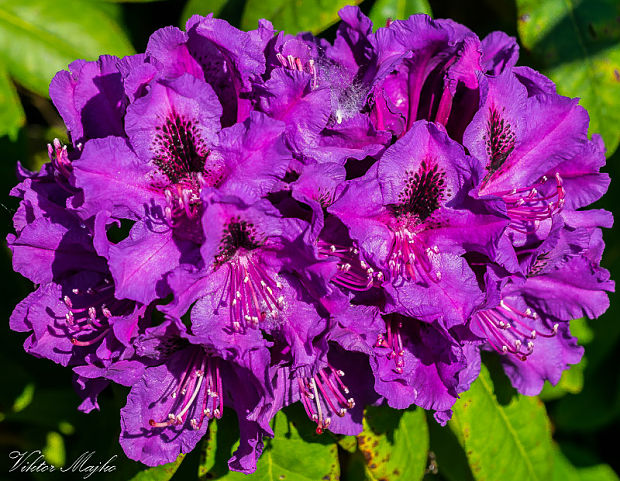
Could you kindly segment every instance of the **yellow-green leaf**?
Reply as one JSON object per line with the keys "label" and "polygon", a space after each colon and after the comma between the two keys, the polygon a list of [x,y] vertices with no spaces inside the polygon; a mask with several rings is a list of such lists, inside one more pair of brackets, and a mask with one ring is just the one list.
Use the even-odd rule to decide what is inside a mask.
{"label": "yellow-green leaf", "polygon": [[481,374],[469,390],[461,395],[461,399],[454,405],[454,421],[451,421],[451,427],[463,444],[473,474],[476,480],[493,481],[524,480],[533,481],[547,481],[552,474],[553,462],[553,449],[550,432],[550,425],[544,406],[538,398],[518,395],[515,391],[499,396],[503,403],[498,402],[496,395],[498,388],[493,382],[486,367],[482,366]]}
{"label": "yellow-green leaf", "polygon": [[134,53],[131,44],[120,25],[103,12],[96,3],[88,0],[64,0],[60,2],[53,0],[0,0],[0,63],[17,82],[40,95],[47,96],[49,83],[57,70],[66,69],[68,64],[78,58],[92,60],[103,54],[124,55]]}
{"label": "yellow-green leaf", "polygon": [[297,481],[338,480],[340,475],[337,444],[334,438],[326,434],[316,436],[309,421],[298,410],[289,408],[284,412],[279,412],[271,423],[276,437],[265,439],[264,451],[258,461],[256,473],[247,475],[227,470],[226,462],[238,443],[231,443],[236,431],[229,428],[230,416],[226,416],[216,424],[212,420],[209,430],[209,436],[199,470],[200,479],[217,479],[223,481]]}
{"label": "yellow-green leaf", "polygon": [[276,29],[285,31],[291,34],[295,34],[302,31],[310,31],[315,34],[322,31],[339,20],[338,11],[346,5],[359,4],[362,0],[248,0],[243,13],[241,24],[243,30],[257,29],[258,20],[262,18],[270,19]]}
{"label": "yellow-green leaf", "polygon": [[369,16],[373,23],[375,29],[380,27],[385,26],[387,20],[407,19],[411,14],[422,13],[432,15],[432,11],[428,0],[377,0],[374,4],[370,11]]}
{"label": "yellow-green leaf", "polygon": [[366,473],[371,480],[389,479],[395,481],[417,481],[423,478],[427,464],[429,441],[428,428],[424,411],[419,409],[401,411],[385,407],[368,407],[365,414],[363,433],[357,436],[359,448],[364,457]]}

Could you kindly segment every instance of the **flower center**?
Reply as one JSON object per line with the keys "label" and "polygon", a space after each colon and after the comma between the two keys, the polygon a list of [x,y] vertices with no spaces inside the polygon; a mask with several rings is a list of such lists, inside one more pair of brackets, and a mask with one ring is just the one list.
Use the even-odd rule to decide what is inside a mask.
{"label": "flower center", "polygon": [[257,328],[259,323],[270,318],[276,318],[284,305],[284,297],[280,294],[283,287],[277,275],[268,272],[258,256],[254,251],[263,244],[257,240],[259,235],[253,225],[237,217],[231,220],[224,232],[215,260],[215,269],[225,264],[229,267],[226,283],[228,290],[228,302],[232,327],[239,332],[248,327]]}
{"label": "flower center", "polygon": [[349,394],[349,390],[344,384],[341,379],[345,374],[342,370],[337,370],[330,365],[328,367],[320,370],[315,376],[306,377],[301,376],[297,378],[301,400],[308,417],[317,424],[316,433],[320,434],[331,425],[331,420],[330,414],[334,414],[340,417],[344,417],[347,411],[355,406],[355,400],[351,397],[345,397]]}
{"label": "flower center", "polygon": [[155,128],[157,132],[153,140],[152,150],[154,155],[153,162],[168,179],[170,184],[164,187],[167,204],[165,211],[166,218],[172,227],[178,227],[188,219],[196,220],[201,214],[200,193],[203,186],[217,187],[223,178],[223,165],[214,162],[207,164],[209,151],[200,134],[196,121],[185,117],[172,111],[163,124]]}
{"label": "flower center", "polygon": [[204,142],[201,137],[194,120],[185,118],[172,110],[163,125],[156,127],[157,133],[154,140],[152,149],[154,153],[153,163],[167,176],[171,183],[176,184],[190,179],[193,174],[204,172],[206,159],[209,153]]}
{"label": "flower center", "polygon": [[416,172],[406,171],[407,179],[405,187],[399,195],[399,204],[387,205],[393,217],[391,225],[394,237],[388,261],[388,267],[393,279],[400,274],[408,280],[417,278],[416,270],[423,276],[437,282],[441,277],[439,272],[433,272],[432,256],[439,253],[438,246],[428,247],[418,235],[422,231],[434,227],[439,224],[432,220],[433,213],[444,203],[451,194],[451,189],[447,188],[445,180],[446,174],[430,161],[424,160]]}
{"label": "flower center", "polygon": [[408,171],[406,173],[407,178],[405,187],[399,195],[399,204],[393,204],[388,206],[395,218],[404,221],[409,225],[413,224],[417,225],[425,221],[440,207],[450,193],[450,189],[446,189],[445,181],[446,173],[442,170],[440,170],[437,164],[433,165],[432,162],[425,159],[416,172]]}
{"label": "flower center", "polygon": [[534,329],[530,326],[539,319],[537,313],[528,307],[524,313],[501,299],[500,305],[494,308],[476,313],[472,318],[486,334],[488,342],[494,350],[501,354],[511,355],[524,362],[534,349],[534,340],[538,337],[552,337],[556,335],[558,327],[557,322],[548,330]]}
{"label": "flower center", "polygon": [[72,170],[72,166],[68,154],[67,146],[62,144],[59,139],[55,138],[52,144],[48,144],[48,153],[51,163],[55,169],[55,173],[57,177],[61,177],[64,182],[70,177]]}
{"label": "flower center", "polygon": [[537,256],[535,260],[532,264],[528,272],[527,276],[532,277],[540,275],[543,270],[548,266],[550,253],[546,252],[541,254]]}
{"label": "flower center", "polygon": [[261,245],[257,239],[258,235],[257,231],[253,224],[237,217],[230,220],[223,233],[217,253],[215,257],[215,262],[216,268],[222,265],[228,261],[240,251],[242,255],[246,251],[251,251],[257,248]]}
{"label": "flower center", "polygon": [[193,413],[197,416],[189,419],[190,426],[196,430],[200,428],[204,419],[221,418],[223,411],[223,397],[222,380],[220,375],[219,360],[206,354],[202,349],[196,349],[182,374],[180,375],[172,389],[173,404],[166,420],[158,422],[150,418],[149,426],[162,428],[174,425],[183,425],[188,419],[188,414],[193,406]]}

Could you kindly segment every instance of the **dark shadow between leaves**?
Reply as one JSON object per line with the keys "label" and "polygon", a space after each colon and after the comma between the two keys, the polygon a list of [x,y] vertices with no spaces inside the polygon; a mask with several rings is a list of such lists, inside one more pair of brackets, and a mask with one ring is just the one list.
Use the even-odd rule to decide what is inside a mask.
{"label": "dark shadow between leaves", "polygon": [[474,478],[468,463],[465,451],[458,441],[452,430],[447,426],[441,426],[434,420],[432,414],[426,412],[429,429],[430,443],[430,451],[435,453],[436,462],[439,475],[440,475],[448,481],[473,481]]}
{"label": "dark shadow between leaves", "polygon": [[[390,444],[394,444],[394,432],[398,426],[405,411],[393,409],[386,406],[369,406],[366,411],[365,417],[371,431],[377,435],[385,435]],[[418,409],[416,408],[410,408],[408,410]]]}
{"label": "dark shadow between leaves", "polygon": [[506,407],[517,395],[517,391],[511,384],[509,379],[504,372],[501,362],[496,353],[482,352],[482,359],[489,371],[493,383],[495,396],[499,404]]}

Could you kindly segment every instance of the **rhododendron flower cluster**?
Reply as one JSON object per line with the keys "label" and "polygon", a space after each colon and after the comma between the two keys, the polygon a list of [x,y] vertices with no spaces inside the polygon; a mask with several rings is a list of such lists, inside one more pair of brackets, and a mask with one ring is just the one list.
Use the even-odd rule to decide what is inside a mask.
{"label": "rhododendron flower cluster", "polygon": [[83,412],[98,408],[97,395],[111,382],[131,387],[121,417],[120,443],[128,457],[152,466],[167,463],[196,446],[213,418],[237,413],[241,441],[228,466],[235,471],[253,472],[275,413],[287,405],[299,402],[320,433],[359,434],[365,405],[384,403],[399,410],[414,405],[433,411],[440,424],[450,419],[452,405],[479,375],[481,350],[496,352],[516,390],[529,396],[539,393],[545,380],[557,383],[563,370],[580,360],[583,350],[569,332],[569,319],[602,315],[614,284],[599,264],[603,250],[601,228],[613,224],[609,212],[582,209],[603,196],[610,178],[599,171],[606,161],[600,136],[587,137],[588,115],[576,100],[558,95],[552,82],[529,67],[516,66],[518,49],[515,39],[496,31],[482,40],[458,23],[417,14],[375,30],[357,7],[346,7],[333,44],[305,33],[294,36],[275,31],[269,21],[261,21],[256,31],[244,32],[213,16],[190,18],[184,32],[171,26],[154,32],[144,53],[120,59],[106,55],[93,62],[77,60],[51,80],[50,94],[67,127],[70,143],[49,145],[50,161],[37,173],[18,167],[19,183],[11,192],[21,200],[9,241],[15,270],[31,280],[37,289],[17,306],[10,320],[11,329],[28,333],[25,351],[73,369]]}

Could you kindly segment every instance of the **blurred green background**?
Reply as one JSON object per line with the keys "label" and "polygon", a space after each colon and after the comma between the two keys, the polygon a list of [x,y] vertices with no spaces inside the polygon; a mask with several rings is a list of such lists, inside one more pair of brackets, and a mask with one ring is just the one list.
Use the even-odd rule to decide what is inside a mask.
{"label": "blurred green background", "polygon": [[[606,197],[595,206],[614,211],[620,196],[616,178],[620,157],[617,148],[620,138],[620,1],[614,0],[486,0],[471,2],[460,0],[365,0],[358,2],[335,0],[182,0],[158,1],[50,0],[0,0],[0,192],[0,212],[3,239],[11,230],[11,219],[18,204],[7,195],[14,183],[16,160],[35,170],[47,159],[46,144],[55,137],[66,141],[65,127],[46,94],[52,75],[76,58],[94,59],[101,54],[126,55],[144,50],[151,32],[170,23],[182,26],[192,13],[214,13],[245,30],[256,28],[258,18],[267,18],[290,34],[307,29],[332,41],[339,8],[356,2],[379,26],[389,18],[404,18],[419,11],[463,23],[482,37],[494,30],[503,30],[519,39],[521,52],[519,64],[536,67],[555,81],[561,94],[581,98],[591,117],[591,132],[601,132],[608,149],[608,171],[614,180]],[[276,419],[277,438],[269,443],[254,479],[277,480],[359,479],[463,481],[471,479],[500,480],[617,480],[620,469],[620,364],[618,307],[612,294],[612,307],[600,320],[575,320],[571,327],[587,350],[583,363],[568,370],[557,387],[546,386],[540,399],[516,397],[492,358],[487,362],[488,370],[456,406],[454,420],[444,429],[419,410],[400,412],[382,409],[370,410],[365,431],[360,437],[314,436],[312,426],[295,407]],[[120,408],[124,405],[127,390],[116,386],[100,395],[101,411],[85,415],[75,410],[80,401],[71,386],[71,371],[28,355],[21,349],[25,336],[8,330],[8,318],[14,306],[33,289],[30,283],[12,271],[9,250],[3,246],[2,316],[5,320],[0,341],[1,384],[0,393],[0,479],[82,479],[77,473],[9,473],[9,452],[42,449],[48,462],[61,466],[69,464],[85,451],[96,451],[93,461],[104,461],[116,454],[117,471],[111,474],[95,473],[88,479],[141,480],[194,479],[243,479],[227,472],[224,463],[236,438],[231,412],[209,432],[210,440],[176,466],[144,471],[144,466],[127,459],[118,444]],[[607,247],[603,263],[617,279],[620,275],[620,239],[613,230],[605,232]],[[467,409],[469,399],[479,410]],[[518,475],[525,464],[527,475]]]}

